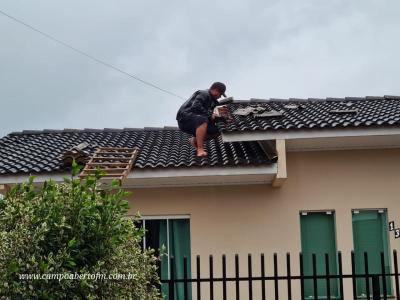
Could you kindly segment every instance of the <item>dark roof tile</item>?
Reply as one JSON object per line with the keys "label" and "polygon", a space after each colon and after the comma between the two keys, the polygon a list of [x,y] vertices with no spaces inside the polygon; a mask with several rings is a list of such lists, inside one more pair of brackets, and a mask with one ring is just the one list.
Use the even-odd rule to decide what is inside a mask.
{"label": "dark roof tile", "polygon": [[252,99],[246,102],[241,101],[230,104],[229,108],[232,113],[238,109],[258,109],[266,113],[274,110],[283,112],[281,116],[267,117],[254,116],[257,112],[245,116],[233,115],[233,122],[219,122],[218,125],[223,132],[246,131],[265,131],[307,129],[321,129],[368,126],[400,126],[400,96],[387,96],[381,97],[372,96],[370,97],[360,97],[330,98],[322,99],[310,98],[306,100],[293,98],[287,99],[274,99],[266,100]]}
{"label": "dark roof tile", "polygon": [[40,131],[26,131],[11,134],[0,139],[0,174],[16,173],[54,172],[63,169],[60,155],[69,149],[83,142],[88,142],[91,154],[98,146],[119,147],[138,147],[140,151],[134,166],[141,169],[167,168],[208,167],[225,166],[258,165],[271,163],[257,142],[245,142],[225,143],[219,138],[206,143],[206,149],[209,153],[209,158],[196,158],[195,151],[188,142],[189,136],[173,127],[164,128],[128,129],[107,129],[103,130],[95,129],[72,130],[68,129],[55,131],[50,130]]}

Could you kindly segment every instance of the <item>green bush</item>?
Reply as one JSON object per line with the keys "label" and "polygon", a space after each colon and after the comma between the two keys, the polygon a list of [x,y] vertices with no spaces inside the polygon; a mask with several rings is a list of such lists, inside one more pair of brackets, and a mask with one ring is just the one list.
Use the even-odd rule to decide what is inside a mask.
{"label": "green bush", "polygon": [[[128,194],[116,185],[105,191],[99,188],[100,173],[92,178],[82,181],[73,177],[59,184],[49,180],[40,188],[35,187],[32,178],[26,183],[16,185],[0,202],[0,299],[152,299],[161,299],[157,287],[159,283],[155,258],[152,251],[142,251],[140,244],[144,231],[135,227],[132,219],[126,218],[128,203],[123,198]],[[65,276],[74,276],[81,275],[81,280],[64,279],[20,279],[21,274],[65,274]],[[129,278],[125,280],[83,278],[84,274],[102,274],[116,276],[123,274]],[[74,163],[73,176],[79,171]]]}

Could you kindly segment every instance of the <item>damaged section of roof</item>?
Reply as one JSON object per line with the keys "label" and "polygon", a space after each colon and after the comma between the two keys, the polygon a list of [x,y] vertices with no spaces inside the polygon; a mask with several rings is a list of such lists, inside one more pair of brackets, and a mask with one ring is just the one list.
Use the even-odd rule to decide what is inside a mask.
{"label": "damaged section of roof", "polygon": [[81,165],[85,164],[89,161],[90,157],[90,153],[93,152],[95,147],[86,142],[83,142],[65,151],[60,157],[61,160],[63,165],[67,167],[72,165],[73,159],[77,163]]}
{"label": "damaged section of roof", "polygon": [[252,99],[249,101],[236,101],[232,104],[228,106],[233,118],[233,122],[222,122],[218,123],[219,128],[224,132],[251,131],[268,131],[281,130],[314,129],[345,128],[352,127],[395,126],[400,126],[400,96],[385,96],[381,97],[370,96],[366,97],[357,97],[335,98],[318,99],[314,98],[302,99],[293,98],[287,99]]}
{"label": "damaged section of roof", "polygon": [[167,128],[123,129],[92,129],[76,130],[68,129],[64,130],[26,131],[13,133],[0,139],[0,174],[30,173],[62,171],[68,169],[63,162],[64,154],[68,151],[78,151],[79,148],[91,157],[98,147],[118,147],[139,148],[139,153],[133,168],[147,169],[228,166],[261,165],[271,163],[259,144],[255,142],[241,142],[225,143],[219,138],[206,143],[206,149],[209,154],[209,158],[196,158],[195,150],[188,142],[189,136],[174,128],[168,127]]}
{"label": "damaged section of roof", "polygon": [[258,105],[251,105],[244,108],[240,108],[232,112],[233,115],[243,116],[264,117],[277,117],[282,116],[282,112],[280,111],[270,110],[269,111],[267,107],[265,107]]}
{"label": "damaged section of roof", "polygon": [[97,170],[101,170],[103,173],[103,177],[109,179],[117,179],[121,181],[127,177],[133,166],[134,162],[137,157],[139,150],[138,148],[112,147],[100,147],[96,149],[94,154],[86,164],[84,168],[79,176],[81,178],[86,178],[95,174]]}

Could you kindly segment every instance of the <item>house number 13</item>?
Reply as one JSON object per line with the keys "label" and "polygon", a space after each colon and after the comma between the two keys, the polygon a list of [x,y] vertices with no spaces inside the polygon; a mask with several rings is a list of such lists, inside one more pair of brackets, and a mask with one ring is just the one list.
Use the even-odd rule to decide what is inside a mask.
{"label": "house number 13", "polygon": [[394,231],[395,238],[399,238],[400,236],[400,228],[395,228],[395,224],[394,221],[390,221],[389,224],[389,231]]}

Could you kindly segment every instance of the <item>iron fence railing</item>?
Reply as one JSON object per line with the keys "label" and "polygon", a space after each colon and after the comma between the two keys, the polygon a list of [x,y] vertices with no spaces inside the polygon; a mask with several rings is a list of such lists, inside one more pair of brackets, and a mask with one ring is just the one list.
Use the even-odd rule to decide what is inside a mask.
{"label": "iron fence railing", "polygon": [[[299,274],[295,275],[292,272],[290,253],[286,253],[286,270],[285,275],[279,275],[277,254],[273,254],[273,276],[266,276],[265,259],[264,253],[260,255],[258,276],[254,276],[253,265],[253,257],[249,254],[247,258],[247,269],[245,277],[240,275],[239,262],[239,255],[235,255],[234,262],[234,276],[227,276],[227,262],[226,255],[222,255],[221,262],[221,276],[214,276],[214,258],[211,254],[208,259],[208,276],[201,276],[201,257],[196,255],[195,272],[189,275],[188,260],[185,256],[183,260],[183,278],[177,278],[175,269],[176,263],[174,257],[170,257],[169,279],[162,278],[161,283],[165,286],[164,290],[168,291],[165,299],[171,300],[182,299],[189,300],[193,299],[202,300],[202,291],[205,287],[209,290],[207,299],[215,300],[215,284],[222,285],[222,300],[228,299],[228,286],[234,285],[234,299],[240,300],[243,281],[246,285],[247,299],[251,300],[256,299],[267,300],[266,283],[270,283],[273,288],[273,298],[267,298],[279,300],[283,293],[288,300],[296,299],[292,289],[294,282],[300,283],[300,289],[301,299],[317,300],[326,299],[334,299],[345,300],[343,279],[351,279],[352,291],[352,299],[361,298],[371,300],[394,298],[400,300],[398,263],[396,250],[393,250],[393,272],[386,272],[385,267],[388,263],[385,259],[384,252],[380,253],[380,272],[369,272],[369,265],[368,252],[363,252],[363,272],[356,274],[356,261],[354,251],[351,252],[351,274],[343,274],[342,253],[337,251],[337,271],[333,273],[330,269],[328,253],[324,255],[325,267],[325,274],[318,274],[316,254],[312,254],[312,274],[305,274],[304,258],[302,253],[299,254]],[[357,294],[357,286],[362,284],[366,291],[364,296]],[[312,286],[312,294],[305,295],[305,283],[308,279],[308,287]],[[325,295],[319,295],[318,287],[320,283],[324,283]],[[332,293],[332,284],[337,285],[337,294]],[[388,280],[391,284],[394,278],[394,289],[387,285]],[[286,282],[283,292],[280,282]],[[259,287],[256,297],[255,282]],[[180,292],[178,298],[177,291],[178,284]]]}

